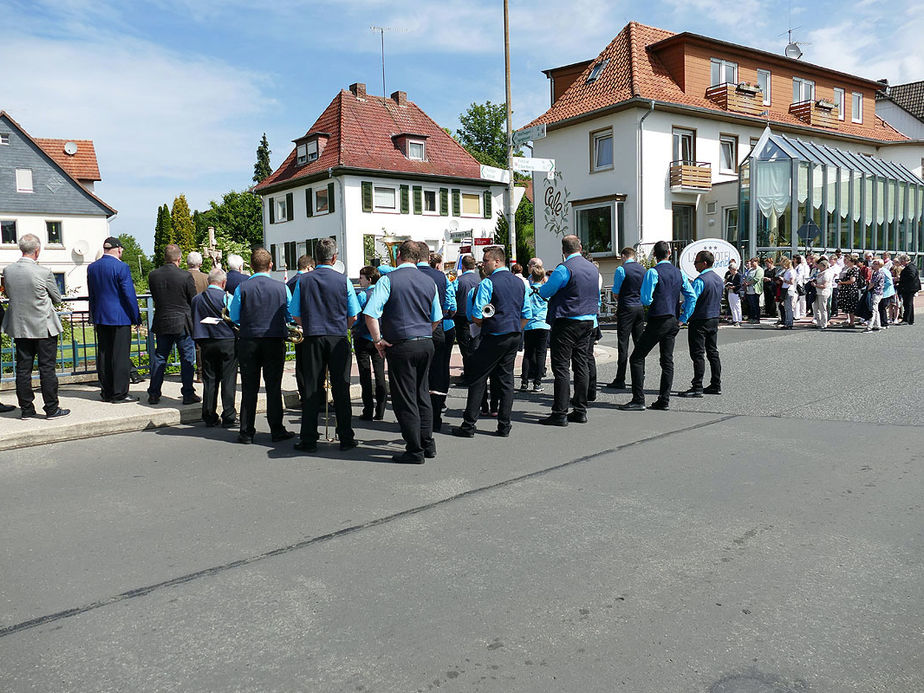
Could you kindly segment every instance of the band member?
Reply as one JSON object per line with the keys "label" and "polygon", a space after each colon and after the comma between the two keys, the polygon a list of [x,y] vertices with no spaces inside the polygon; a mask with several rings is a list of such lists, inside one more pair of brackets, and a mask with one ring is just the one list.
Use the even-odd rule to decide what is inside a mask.
{"label": "band member", "polygon": [[[717,343],[718,329],[724,285],[724,280],[713,270],[714,254],[706,249],[698,252],[694,260],[694,267],[701,273],[692,283],[693,292],[696,297],[695,305],[688,307],[680,317],[681,324],[688,323],[688,341],[691,360],[693,361],[693,377],[690,389],[677,393],[682,397],[701,398],[703,393],[717,395],[721,394],[721,365]],[[711,374],[711,384],[704,389],[703,384],[706,357],[709,361]]]}
{"label": "band member", "polygon": [[240,283],[247,279],[248,275],[242,272],[244,261],[240,255],[234,254],[230,254],[227,261],[228,267],[226,283],[226,292],[233,296]]}
{"label": "band member", "polygon": [[443,317],[437,290],[432,280],[419,271],[416,265],[420,257],[418,244],[412,240],[401,243],[398,254],[399,268],[379,278],[364,310],[365,320],[373,342],[388,362],[389,378],[393,408],[406,444],[406,452],[392,456],[393,461],[401,463],[423,464],[425,459],[436,457],[436,446],[432,436],[432,407],[429,395],[429,370],[433,354],[432,332]]}
{"label": "band member", "polygon": [[641,300],[643,305],[649,306],[648,321],[640,339],[629,358],[632,380],[632,400],[619,408],[626,411],[645,411],[644,387],[645,358],[657,344],[660,348],[661,375],[659,397],[650,408],[660,410],[669,410],[669,400],[673,377],[673,352],[675,339],[679,329],[677,310],[681,293],[684,297],[683,312],[691,311],[696,298],[689,281],[681,271],[670,263],[670,245],[662,240],[655,244],[653,251],[657,264],[646,272],[641,289]]}
{"label": "band member", "polygon": [[276,442],[293,438],[294,434],[286,430],[283,423],[283,407],[281,386],[285,357],[285,341],[289,317],[287,309],[291,296],[285,284],[271,277],[272,259],[269,252],[260,247],[251,254],[251,266],[254,273],[239,284],[232,299],[229,309],[230,318],[240,326],[238,345],[242,392],[240,416],[240,431],[237,442],[251,445],[255,434],[255,412],[258,392],[262,375],[266,393],[267,418],[271,431],[271,439]]}
{"label": "band member", "polygon": [[459,265],[462,272],[457,278],[454,283],[457,310],[454,316],[455,336],[463,362],[463,373],[474,348],[473,339],[470,329],[470,325],[464,308],[467,295],[481,282],[475,259],[472,255],[466,255],[460,259]]}
{"label": "band member", "polygon": [[[492,247],[485,250],[484,267],[488,276],[477,287],[473,309],[473,321],[482,328],[481,342],[471,358],[472,370],[465,375],[469,388],[462,426],[452,428],[452,435],[462,437],[473,437],[489,375],[495,375],[499,390],[499,398],[497,436],[509,437],[514,389],[514,367],[523,329],[531,314],[524,283],[505,266],[506,256],[503,247]],[[493,306],[493,315],[482,318],[487,305]]]}
{"label": "band member", "polygon": [[[387,396],[384,360],[374,345],[364,319],[358,319],[353,326],[353,346],[356,357],[362,393],[363,412],[360,418],[364,420],[380,420],[384,418]],[[380,277],[379,271],[371,266],[365,266],[360,270],[359,279],[361,289],[356,295],[361,308],[365,307],[376,283]]]}
{"label": "band member", "polygon": [[530,289],[526,296],[530,302],[530,318],[524,328],[524,351],[522,363],[521,382],[521,390],[528,390],[529,380],[533,382],[532,392],[537,393],[542,392],[542,386],[541,382],[546,373],[546,359],[550,326],[546,321],[548,306],[547,302],[538,295],[538,290],[546,280],[545,270],[540,260],[532,259],[529,264],[530,278]]}
{"label": "band member", "polygon": [[[554,377],[554,397],[551,415],[539,421],[546,425],[567,426],[568,422],[587,423],[586,410],[588,387],[588,374],[587,351],[599,305],[599,274],[595,266],[581,255],[581,243],[576,235],[567,235],[562,240],[563,262],[556,267],[549,279],[539,290],[540,296],[549,299],[548,321],[551,325],[550,340],[552,369]],[[574,365],[574,388],[573,411],[569,412],[571,370],[572,360]]]}
{"label": "band member", "polygon": [[348,332],[361,310],[350,280],[333,268],[338,256],[338,249],[335,241],[329,237],[318,241],[315,252],[317,264],[315,271],[303,275],[297,285],[298,291],[291,297],[288,311],[304,331],[304,341],[296,347],[303,351],[303,367],[302,414],[300,440],[294,447],[302,452],[316,452],[318,437],[318,417],[322,401],[327,395],[322,385],[326,369],[330,381],[340,450],[345,451],[357,447],[352,422],[350,395],[350,376],[352,358]]}
{"label": "band member", "polygon": [[[315,260],[309,255],[303,255],[298,258],[298,269],[296,274],[289,278],[286,284],[290,292],[294,296],[297,292],[298,282],[302,275],[312,271],[315,267]],[[299,397],[300,407],[301,405],[301,394],[304,390],[303,375],[303,349],[295,348],[295,367],[296,381]]]}
{"label": "band member", "polygon": [[[207,276],[209,287],[192,299],[193,337],[200,352],[203,384],[202,418],[207,427],[212,427],[220,424],[225,428],[232,428],[236,423],[237,413],[235,407],[238,363],[236,353],[236,336],[232,328],[222,317],[222,312],[232,299],[225,293],[226,273],[217,266]],[[221,393],[222,411],[220,418],[217,412],[219,388]]]}
{"label": "band member", "polygon": [[617,311],[617,375],[607,388],[626,389],[626,373],[629,354],[629,341],[631,336],[633,347],[637,346],[640,337],[644,328],[644,309],[641,303],[640,292],[646,270],[636,260],[636,252],[632,247],[626,247],[621,252],[623,264],[614,271],[612,292],[618,296]]}

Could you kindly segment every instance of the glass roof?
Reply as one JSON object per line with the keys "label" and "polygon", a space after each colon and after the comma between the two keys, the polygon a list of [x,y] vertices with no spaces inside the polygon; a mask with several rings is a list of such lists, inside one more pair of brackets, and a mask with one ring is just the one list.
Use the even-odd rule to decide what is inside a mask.
{"label": "glass roof", "polygon": [[752,157],[763,162],[781,158],[781,155],[800,161],[852,170],[869,175],[910,183],[916,185],[924,185],[924,181],[917,177],[904,165],[875,157],[856,153],[822,144],[818,144],[796,138],[790,138],[784,135],[771,133],[760,151],[752,153]]}

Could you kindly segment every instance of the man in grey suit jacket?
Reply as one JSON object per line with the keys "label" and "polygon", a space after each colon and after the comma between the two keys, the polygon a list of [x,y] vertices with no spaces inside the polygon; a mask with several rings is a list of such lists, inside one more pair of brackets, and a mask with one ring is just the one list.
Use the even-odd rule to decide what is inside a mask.
{"label": "man in grey suit jacket", "polygon": [[62,325],[53,305],[61,302],[61,294],[51,271],[36,264],[42,246],[40,240],[34,234],[26,234],[18,241],[22,256],[20,260],[4,269],[2,275],[3,287],[9,299],[9,304],[3,323],[3,331],[15,340],[16,354],[16,388],[22,419],[36,416],[32,386],[32,369],[37,356],[46,419],[68,415],[70,410],[59,408],[58,383],[55,371],[58,334],[62,333]]}

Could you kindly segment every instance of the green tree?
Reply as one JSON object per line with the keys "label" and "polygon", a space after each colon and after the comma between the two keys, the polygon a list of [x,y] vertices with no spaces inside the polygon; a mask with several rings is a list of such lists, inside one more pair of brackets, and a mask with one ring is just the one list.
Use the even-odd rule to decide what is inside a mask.
{"label": "green tree", "polygon": [[264,132],[261,141],[256,151],[257,159],[254,166],[254,171],[253,182],[257,184],[272,174],[272,170],[270,162],[270,151],[266,134]]}
{"label": "green tree", "polygon": [[199,213],[200,223],[206,230],[207,239],[207,227],[211,226],[225,235],[232,242],[243,244],[248,248],[263,243],[263,217],[261,198],[246,190],[241,192],[231,191],[222,196],[221,202],[211,201],[209,209]]}
{"label": "green tree", "polygon": [[[515,217],[517,248],[512,258],[524,265],[535,253],[534,224],[534,206],[524,196],[516,212]],[[500,216],[495,231],[495,241],[509,250],[509,237],[507,220],[505,216]]]}
{"label": "green tree", "polygon": [[164,250],[167,245],[174,243],[174,236],[169,207],[165,204],[158,208],[158,214],[154,236],[154,246],[152,258],[152,262],[154,266],[158,266],[164,262]]}
{"label": "green tree", "polygon": [[494,104],[488,101],[483,104],[473,103],[459,118],[462,127],[456,131],[456,140],[477,160],[483,164],[501,168],[507,168],[506,104]]}
{"label": "green tree", "polygon": [[180,194],[174,200],[170,215],[173,231],[174,242],[180,247],[184,258],[190,252],[196,249],[196,245],[193,221],[188,204],[184,194]]}
{"label": "green tree", "polygon": [[147,276],[153,267],[153,264],[148,256],[144,253],[137,240],[131,234],[120,234],[118,238],[123,247],[122,261],[129,265],[131,272],[134,285],[137,293],[146,293],[148,289]]}

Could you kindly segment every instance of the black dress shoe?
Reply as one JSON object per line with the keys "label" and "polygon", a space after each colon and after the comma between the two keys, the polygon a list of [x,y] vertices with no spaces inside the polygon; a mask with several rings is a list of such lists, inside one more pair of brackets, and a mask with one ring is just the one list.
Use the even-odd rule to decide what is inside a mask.
{"label": "black dress shoe", "polygon": [[21,419],[36,418],[37,414],[36,410],[32,409],[33,410],[22,410],[20,416]]}
{"label": "black dress shoe", "polygon": [[678,396],[686,398],[702,398],[704,390],[695,388],[691,388],[685,391],[678,392]]}
{"label": "black dress shoe", "polygon": [[469,438],[474,438],[475,433],[474,429],[470,429],[464,428],[460,426],[454,426],[451,430],[451,434],[456,437]]}
{"label": "black dress shoe", "polygon": [[194,394],[192,395],[183,397],[182,402],[183,405],[187,405],[199,403],[202,401],[200,396]]}
{"label": "black dress shoe", "polygon": [[155,405],[159,403],[161,395],[148,394],[148,404]]}
{"label": "black dress shoe", "polygon": [[553,426],[566,427],[568,423],[566,416],[558,415],[550,415],[550,416],[540,419],[538,423],[542,425]]}
{"label": "black dress shoe", "polygon": [[145,378],[139,375],[130,375],[130,383],[134,384],[138,384],[142,382],[144,382]]}
{"label": "black dress shoe", "polygon": [[253,436],[241,433],[237,436],[236,442],[240,444],[249,445],[253,443]]}
{"label": "black dress shoe", "polygon": [[642,402],[638,402],[633,400],[619,406],[619,409],[623,411],[645,411],[646,405]]}
{"label": "black dress shoe", "polygon": [[57,418],[66,416],[71,413],[69,409],[58,408],[56,411],[50,414],[46,414],[46,419]]}
{"label": "black dress shoe", "polygon": [[340,441],[339,447],[340,451],[348,451],[358,447],[359,443],[354,439],[352,440]]}
{"label": "black dress shoe", "polygon": [[431,459],[435,458],[437,453],[435,445],[424,449],[424,457],[427,459]]}
{"label": "black dress shoe", "polygon": [[627,389],[625,381],[615,381],[615,380],[610,383],[604,386],[607,389],[616,389],[623,390]]}
{"label": "black dress shoe", "polygon": [[495,435],[498,437],[509,437],[510,433],[510,429],[508,428],[505,429],[499,428],[495,431]]}
{"label": "black dress shoe", "polygon": [[648,407],[653,410],[665,411],[669,411],[669,402],[659,399]]}
{"label": "black dress shoe", "polygon": [[117,404],[137,402],[139,401],[139,397],[134,396],[130,395],[126,395],[118,398],[112,398],[108,400],[111,403]]}
{"label": "black dress shoe", "polygon": [[566,417],[569,422],[578,423],[587,423],[587,418],[586,414],[580,413],[575,411],[571,411]]}
{"label": "black dress shoe", "polygon": [[272,442],[278,442],[290,439],[296,436],[293,432],[286,430],[282,430],[271,435]]}
{"label": "black dress shoe", "polygon": [[713,395],[722,395],[721,387],[711,385],[704,388],[703,391],[704,394]]}
{"label": "black dress shoe", "polygon": [[419,457],[407,452],[392,455],[392,461],[396,463],[405,464],[416,464],[420,465],[424,464],[425,460],[423,456]]}
{"label": "black dress shoe", "polygon": [[13,411],[16,407],[12,405],[8,405],[0,403],[0,413],[7,413]]}
{"label": "black dress shoe", "polygon": [[303,440],[294,444],[294,449],[303,452],[309,453],[313,453],[317,451],[317,441],[307,441]]}
{"label": "black dress shoe", "polygon": [[231,428],[235,427],[238,423],[236,419],[224,419],[221,423],[222,428]]}
{"label": "black dress shoe", "polygon": [[371,413],[364,412],[360,415],[359,420],[369,421],[373,420],[373,414]]}

